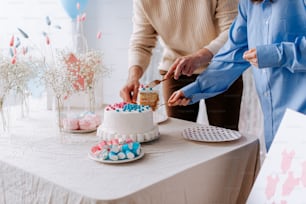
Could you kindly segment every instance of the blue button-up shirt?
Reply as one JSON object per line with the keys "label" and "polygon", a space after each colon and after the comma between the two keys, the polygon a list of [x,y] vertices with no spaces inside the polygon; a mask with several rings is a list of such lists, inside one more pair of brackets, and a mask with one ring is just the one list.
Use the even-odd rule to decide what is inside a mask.
{"label": "blue button-up shirt", "polygon": [[207,70],[200,75],[195,82],[181,89],[186,97],[191,99],[191,103],[197,102],[202,98],[208,98],[214,96],[227,90],[232,83],[247,69],[250,67],[250,63],[243,59],[243,54],[247,49],[256,48],[259,68],[251,67],[264,116],[264,130],[266,146],[268,151],[286,109],[289,108],[306,114],[306,0],[273,0],[273,4],[268,0],[256,4],[248,0],[240,0],[238,10],[238,14],[231,27],[229,33],[229,38],[227,42],[214,57]]}

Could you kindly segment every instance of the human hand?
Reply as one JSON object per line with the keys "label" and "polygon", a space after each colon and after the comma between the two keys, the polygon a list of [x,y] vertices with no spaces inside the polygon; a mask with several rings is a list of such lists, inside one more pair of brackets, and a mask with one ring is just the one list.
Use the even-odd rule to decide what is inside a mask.
{"label": "human hand", "polygon": [[138,90],[140,85],[139,81],[135,80],[133,81],[127,81],[127,82],[124,86],[120,91],[120,96],[123,100],[124,102],[131,103],[136,103],[137,101]]}
{"label": "human hand", "polygon": [[249,63],[256,67],[258,67],[258,65],[257,52],[255,48],[253,48],[249,50],[245,52],[244,51],[243,57],[245,60],[251,62]]}
{"label": "human hand", "polygon": [[213,56],[213,55],[208,49],[204,48],[203,48],[192,54],[185,56],[180,57],[176,59],[174,63],[173,63],[164,77],[164,79],[168,79],[172,77],[177,80],[180,76],[180,75],[184,75],[191,76],[196,69],[201,66],[209,63]]}
{"label": "human hand", "polygon": [[191,100],[185,97],[183,92],[181,90],[177,90],[179,91],[174,92],[170,97],[168,101],[168,106],[179,106],[177,105],[183,106],[187,106],[189,103],[190,101]]}
{"label": "human hand", "polygon": [[138,90],[140,85],[139,79],[140,79],[143,73],[142,69],[140,67],[136,66],[132,67],[131,67],[129,71],[129,75],[128,79],[126,83],[120,91],[120,96],[123,100],[124,102],[131,103],[136,103],[137,101]]}

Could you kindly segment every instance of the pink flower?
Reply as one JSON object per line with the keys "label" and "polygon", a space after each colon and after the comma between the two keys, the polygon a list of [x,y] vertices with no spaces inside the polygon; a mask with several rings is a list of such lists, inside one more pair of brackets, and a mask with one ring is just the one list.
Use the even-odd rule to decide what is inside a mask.
{"label": "pink flower", "polygon": [[102,32],[100,30],[97,34],[97,39],[101,39],[102,35]]}
{"label": "pink flower", "polygon": [[16,57],[14,56],[11,60],[12,65],[13,64],[16,64]]}
{"label": "pink flower", "polygon": [[50,40],[48,36],[46,36],[46,44],[49,45],[50,44]]}
{"label": "pink flower", "polygon": [[14,45],[14,35],[12,35],[11,37],[10,44],[9,42],[10,47],[13,47]]}
{"label": "pink flower", "polygon": [[80,3],[78,1],[76,5],[77,10],[80,10]]}

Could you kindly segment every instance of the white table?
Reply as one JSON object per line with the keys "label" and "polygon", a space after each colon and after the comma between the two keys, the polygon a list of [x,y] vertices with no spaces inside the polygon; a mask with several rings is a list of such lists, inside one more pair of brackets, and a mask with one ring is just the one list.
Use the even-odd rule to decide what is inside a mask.
{"label": "white table", "polygon": [[259,140],[255,137],[243,137],[236,141],[219,143],[209,143],[195,142],[184,139],[181,134],[183,129],[196,124],[191,122],[170,118],[159,126],[161,137],[157,140],[142,145],[145,154],[143,158],[134,162],[117,165],[111,164],[104,164],[90,160],[87,156],[91,146],[95,144],[98,140],[94,133],[79,136],[75,134],[63,142],[58,137],[52,121],[51,113],[37,114],[31,113],[30,118],[22,121],[14,121],[11,140],[0,138],[0,203],[11,204],[25,203],[27,204],[40,203],[59,204],[63,203],[80,204],[91,203],[124,204],[171,204],[244,203],[250,191],[258,170],[259,160]]}

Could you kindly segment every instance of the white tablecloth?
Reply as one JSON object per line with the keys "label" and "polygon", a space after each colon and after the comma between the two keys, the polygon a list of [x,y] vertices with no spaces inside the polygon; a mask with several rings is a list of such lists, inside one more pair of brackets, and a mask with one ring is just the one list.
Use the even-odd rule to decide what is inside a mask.
{"label": "white tablecloth", "polygon": [[87,156],[91,146],[95,144],[98,140],[94,133],[81,135],[65,136],[65,141],[61,140],[54,128],[50,113],[33,115],[28,119],[21,121],[14,121],[11,139],[0,138],[0,203],[9,204],[24,203],[28,204],[52,203],[56,204],[67,203],[75,204],[96,203],[123,204],[195,204],[216,203],[220,204],[239,203],[244,203],[250,191],[258,169],[259,161],[259,143],[257,137],[243,137],[236,141],[219,143],[209,143],[195,142],[184,139],[181,134],[184,128],[196,125],[193,123],[171,118],[159,125],[161,135],[159,139],[142,145],[145,156],[141,159],[134,162],[122,164],[104,164],[90,160]]}

